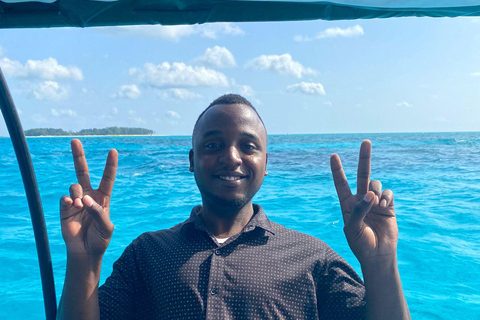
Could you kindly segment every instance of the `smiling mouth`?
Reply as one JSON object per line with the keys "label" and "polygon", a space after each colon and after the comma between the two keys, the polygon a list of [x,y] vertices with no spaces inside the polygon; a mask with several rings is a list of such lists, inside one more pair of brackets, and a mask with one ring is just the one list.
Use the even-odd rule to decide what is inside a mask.
{"label": "smiling mouth", "polygon": [[218,177],[222,180],[229,181],[236,181],[241,179],[245,177],[241,176],[220,176]]}

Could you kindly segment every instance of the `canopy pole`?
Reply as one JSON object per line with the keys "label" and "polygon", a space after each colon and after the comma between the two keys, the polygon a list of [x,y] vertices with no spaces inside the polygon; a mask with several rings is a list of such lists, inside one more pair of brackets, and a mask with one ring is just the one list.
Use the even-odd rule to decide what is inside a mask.
{"label": "canopy pole", "polygon": [[39,191],[36,178],[27,143],[19,117],[2,71],[0,67],[0,106],[14,148],[21,173],[29,207],[34,233],[40,269],[46,318],[48,320],[55,320],[57,308],[52,264],[46,227]]}

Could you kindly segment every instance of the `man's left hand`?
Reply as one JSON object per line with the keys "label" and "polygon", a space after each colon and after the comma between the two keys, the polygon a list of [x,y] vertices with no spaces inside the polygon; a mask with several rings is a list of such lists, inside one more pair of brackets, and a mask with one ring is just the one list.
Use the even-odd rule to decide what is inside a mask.
{"label": "man's left hand", "polygon": [[339,199],[345,227],[344,231],[350,247],[362,266],[386,262],[396,261],[396,252],[398,237],[398,231],[394,208],[393,194],[391,190],[382,190],[382,183],[377,180],[370,181],[371,142],[366,140],[361,144],[357,175],[357,193],[353,195],[348,184],[339,156],[333,153],[330,160],[334,182]]}

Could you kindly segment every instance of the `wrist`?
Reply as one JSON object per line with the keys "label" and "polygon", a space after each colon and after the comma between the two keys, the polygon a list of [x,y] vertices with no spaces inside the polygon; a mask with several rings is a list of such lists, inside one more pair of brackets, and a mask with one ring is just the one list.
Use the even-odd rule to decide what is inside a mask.
{"label": "wrist", "polygon": [[376,279],[389,279],[387,278],[396,279],[399,273],[398,268],[397,259],[396,255],[393,257],[385,257],[373,259],[367,261],[361,262],[361,268],[364,279],[366,281],[373,278]]}
{"label": "wrist", "polygon": [[103,255],[94,255],[70,253],[67,252],[67,269],[76,274],[81,274],[88,277],[99,278],[100,274]]}

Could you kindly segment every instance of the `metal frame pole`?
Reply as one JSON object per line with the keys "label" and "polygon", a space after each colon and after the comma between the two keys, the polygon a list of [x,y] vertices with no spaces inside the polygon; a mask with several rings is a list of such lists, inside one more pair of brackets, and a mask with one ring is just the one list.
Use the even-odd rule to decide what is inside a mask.
{"label": "metal frame pole", "polygon": [[52,263],[49,246],[48,238],[41,200],[36,178],[28,147],[21,123],[2,71],[0,68],[0,107],[14,148],[21,173],[25,190],[30,211],[39,262],[45,310],[47,320],[54,320],[56,316],[57,307]]}

